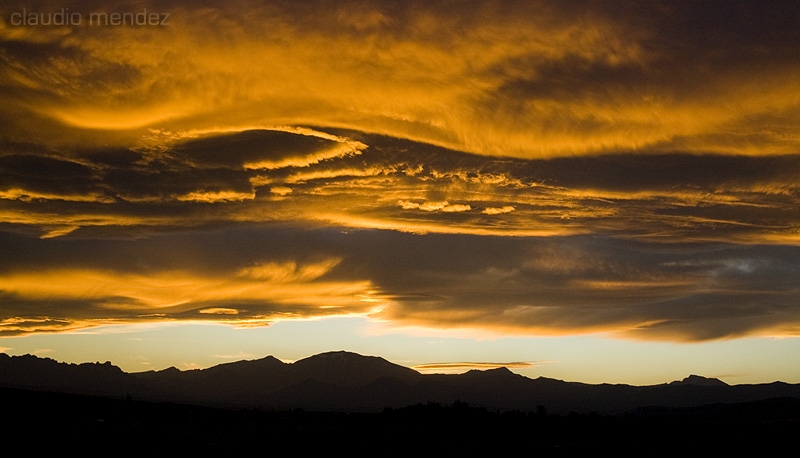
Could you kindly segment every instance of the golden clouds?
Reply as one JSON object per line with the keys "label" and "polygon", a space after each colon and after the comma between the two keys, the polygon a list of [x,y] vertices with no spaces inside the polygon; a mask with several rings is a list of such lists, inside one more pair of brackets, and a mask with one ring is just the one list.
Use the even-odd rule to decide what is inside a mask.
{"label": "golden clouds", "polygon": [[344,156],[360,154],[361,150],[367,147],[363,143],[357,142],[343,142],[343,144],[337,145],[327,150],[319,151],[312,154],[301,157],[291,157],[282,159],[278,161],[266,160],[244,164],[244,169],[255,170],[264,169],[268,170],[285,168],[290,167],[306,167],[330,159],[338,158]]}
{"label": "golden clouds", "polygon": [[[275,187],[271,187],[270,190],[271,193],[276,194],[280,196],[284,196],[291,193],[292,189],[288,187],[284,186],[277,186]],[[256,185],[255,181],[253,184]]]}
{"label": "golden clouds", "polygon": [[247,193],[232,191],[218,191],[216,192],[193,192],[177,197],[177,200],[182,201],[204,202],[208,203],[221,202],[228,202],[250,200],[254,199],[255,195],[253,192]]}
{"label": "golden clouds", "polygon": [[[604,332],[640,338],[712,339],[795,325],[797,245],[800,240],[800,148],[799,28],[780,22],[790,6],[746,7],[747,15],[718,4],[628,5],[525,2],[459,4],[241,2],[212,6],[136,2],[136,9],[170,10],[170,25],[163,27],[20,27],[6,23],[11,6],[0,6],[0,173],[0,241],[9,253],[0,283],[6,329],[70,329],[90,323],[152,319],[209,319],[239,324],[334,313],[369,313],[392,321],[439,327],[472,327],[526,333]],[[210,234],[237,232],[257,228],[228,252],[228,242],[205,243]],[[117,260],[108,240],[126,240],[143,249]],[[89,1],[81,7],[107,12],[130,9],[130,3]],[[718,267],[762,256],[768,261],[749,272]],[[384,238],[365,249],[342,234]],[[727,21],[716,20],[722,7]]]}
{"label": "golden clouds", "polygon": [[278,263],[272,262],[263,264],[261,263],[240,270],[239,276],[255,279],[268,280],[274,282],[282,283],[300,281],[312,281],[326,273],[342,261],[339,259],[330,259],[322,262],[299,266],[294,262]]}
{"label": "golden clouds", "polygon": [[688,239],[775,243],[795,243],[800,222],[794,209],[798,206],[796,177],[800,163],[795,155],[765,157],[621,154],[536,160],[491,158],[380,136],[348,131],[296,130],[280,127],[275,130],[160,132],[155,136],[166,139],[159,149],[73,150],[67,153],[32,154],[13,144],[8,155],[0,156],[0,172],[6,177],[7,189],[0,188],[0,212],[7,222],[39,227],[46,238],[74,233],[77,228],[103,226],[178,227],[282,221],[320,226],[331,224],[360,228],[384,228],[419,233],[460,233],[515,236],[590,233],[658,239],[672,235]]}
{"label": "golden clouds", "polygon": [[106,197],[101,195],[71,194],[55,194],[41,193],[18,188],[11,188],[4,190],[0,190],[0,199],[7,200],[17,200],[25,202],[30,202],[36,200],[57,200],[77,202],[93,202],[110,203],[111,201]]}
{"label": "golden clouds", "polygon": [[373,290],[369,282],[315,281],[336,265],[339,260],[328,260],[319,263],[299,265],[293,262],[281,264],[271,263],[245,268],[235,275],[211,276],[179,271],[144,274],[82,269],[66,269],[32,272],[20,271],[4,276],[0,283],[5,299],[0,333],[21,333],[51,330],[61,331],[112,323],[133,323],[150,321],[220,319],[234,325],[241,321],[249,326],[259,323],[265,325],[276,319],[367,313],[375,306],[360,299]]}
{"label": "golden clouds", "polygon": [[235,309],[219,307],[215,307],[209,308],[199,310],[198,313],[203,314],[228,315],[238,315],[239,311]]}
{"label": "golden clouds", "polygon": [[439,211],[447,213],[463,212],[471,210],[470,205],[460,204],[452,204],[447,201],[428,201],[420,203],[400,200],[397,204],[404,210],[420,210],[426,212],[434,212]]}
{"label": "golden clouds", "polygon": [[502,214],[509,213],[515,210],[515,206],[505,206],[501,207],[487,207],[481,212],[488,215],[497,215]]}
{"label": "golden clouds", "polygon": [[[172,7],[169,27],[73,27],[43,41],[35,38],[37,31],[4,25],[6,43],[29,43],[34,54],[7,52],[5,60],[15,71],[5,84],[7,94],[29,93],[34,103],[4,96],[9,105],[75,126],[90,129],[181,128],[204,129],[251,123],[347,127],[430,143],[485,155],[536,157],[603,152],[616,149],[665,150],[677,147],[688,151],[746,154],[783,154],[797,146],[796,116],[800,92],[794,83],[800,71],[790,58],[792,30],[775,30],[737,48],[726,48],[703,33],[729,36],[735,29],[691,30],[686,18],[714,11],[682,11],[691,5],[676,5],[668,15],[639,4],[625,14],[603,10],[603,5],[587,5],[568,10],[546,2],[483,4],[467,9],[451,5],[314,5],[315,14],[292,4],[253,5],[234,2],[215,8]],[[710,142],[716,135],[731,133],[722,141]],[[773,119],[753,125],[753,120],[767,116]],[[121,1],[104,9],[125,8]]]}

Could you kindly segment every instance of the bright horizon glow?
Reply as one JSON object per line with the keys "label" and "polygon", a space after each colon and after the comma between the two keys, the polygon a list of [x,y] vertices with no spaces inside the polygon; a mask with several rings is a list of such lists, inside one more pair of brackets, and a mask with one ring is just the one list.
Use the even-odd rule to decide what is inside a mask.
{"label": "bright horizon glow", "polygon": [[[376,335],[368,329],[372,326],[367,318],[339,317],[321,319],[280,321],[269,327],[239,328],[210,323],[161,323],[106,326],[68,333],[31,335],[4,339],[6,353],[12,355],[32,354],[68,363],[99,362],[110,361],[126,372],[161,370],[174,366],[182,370],[201,369],[228,362],[257,359],[271,355],[285,362],[293,362],[322,352],[343,350],[370,356],[379,356],[393,363],[408,367],[445,362],[458,367],[444,368],[440,371],[415,369],[422,373],[461,373],[471,369],[483,370],[504,365],[514,372],[530,378],[544,377],[591,384],[614,383],[637,385],[654,385],[682,379],[692,374],[720,379],[729,384],[752,384],[773,382],[800,383],[800,339],[750,338],[709,342],[701,344],[644,343],[610,340],[601,335],[550,337],[501,337],[490,339],[448,335],[410,335],[399,333]],[[305,336],[302,342],[295,341],[298,335]],[[763,377],[771,370],[775,377]],[[784,368],[775,373],[776,365]],[[516,364],[507,364],[511,357]]]}

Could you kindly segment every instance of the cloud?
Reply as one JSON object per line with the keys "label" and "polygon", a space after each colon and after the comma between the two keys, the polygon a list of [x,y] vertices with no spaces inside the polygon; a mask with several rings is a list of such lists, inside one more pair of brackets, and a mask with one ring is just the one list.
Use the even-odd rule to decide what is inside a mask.
{"label": "cloud", "polygon": [[445,373],[449,374],[465,372],[469,370],[488,370],[502,368],[517,369],[534,367],[538,364],[530,362],[507,362],[503,363],[489,362],[447,362],[443,363],[430,363],[412,366],[412,369],[422,373]]}
{"label": "cloud", "polygon": [[[640,4],[533,2],[479,2],[469,8],[446,2],[423,3],[229,2],[222,6],[173,2],[82,2],[79,13],[151,10],[171,13],[169,27],[18,27],[8,21],[16,6],[0,6],[0,163],[1,334],[70,331],[100,324],[176,320],[214,320],[241,326],[262,325],[278,319],[357,313],[411,327],[466,328],[533,335],[600,332],[623,338],[691,341],[750,335],[797,335],[798,325],[796,278],[800,244],[799,53],[795,6],[731,5],[727,2]],[[63,7],[47,0],[35,6],[41,12]]]}
{"label": "cloud", "polygon": [[40,238],[44,239],[58,237],[68,234],[80,228],[78,226],[59,226],[49,230],[43,234]]}
{"label": "cloud", "polygon": [[212,320],[247,326],[264,325],[275,319],[366,313],[375,305],[358,300],[372,289],[367,281],[343,282],[312,282],[323,273],[326,267],[318,265],[299,269],[298,274],[291,278],[223,276],[217,278],[189,273],[173,272],[158,272],[143,274],[108,271],[71,269],[31,272],[17,272],[6,276],[0,283],[4,307],[0,325],[0,334],[9,335],[34,332],[63,331],[107,324],[117,324],[171,320]]}
{"label": "cloud", "polygon": [[[15,154],[0,157],[0,172],[10,185],[0,196],[5,205],[0,210],[7,222],[39,227],[45,237],[65,236],[82,228],[114,225],[159,227],[288,220],[295,223],[328,224],[425,232],[522,235],[596,232],[641,237],[662,237],[668,234],[685,238],[797,243],[800,223],[794,210],[800,203],[794,178],[800,171],[798,155],[755,157],[713,155],[701,156],[679,153],[642,156],[631,152],[582,157],[524,160],[488,157],[439,148],[431,145],[349,131],[307,132],[247,130],[173,139],[159,151],[75,149],[66,153],[55,150],[27,156]],[[338,149],[358,147],[359,154],[336,154],[313,164],[302,159]],[[287,161],[281,168],[248,169],[248,163],[266,160]]]}
{"label": "cloud", "polygon": [[404,210],[414,210],[416,209],[427,212],[432,212],[439,211],[448,213],[469,211],[472,208],[468,205],[460,204],[451,204],[447,201],[430,201],[419,203],[408,201],[402,201],[402,200],[397,203]]}
{"label": "cloud", "polygon": [[[796,14],[792,5],[730,7],[726,2],[682,3],[668,6],[630,5],[624,8],[597,3],[561,5],[553,2],[480,3],[469,9],[438,1],[417,5],[351,2],[340,5],[317,3],[300,7],[285,1],[257,4],[243,0],[215,6],[157,2],[83,2],[80,13],[149,9],[171,13],[169,27],[23,27],[11,25],[8,19],[16,10],[12,4],[3,7],[0,39],[9,73],[2,80],[5,117],[23,138],[77,136],[86,129],[105,129],[104,139],[119,138],[148,126],[172,131],[188,125],[198,130],[266,121],[272,125],[338,126],[424,142],[479,154],[532,158],[604,152],[622,149],[688,150],[692,152],[760,155],[793,153],[797,148],[797,111],[798,33],[789,20]],[[58,2],[40,2],[41,11],[60,9]],[[42,120],[41,129],[29,119]]]}
{"label": "cloud", "polygon": [[247,360],[254,359],[256,355],[246,352],[241,351],[235,354],[212,355],[216,358],[231,360]]}
{"label": "cloud", "polygon": [[198,310],[198,313],[203,314],[228,315],[238,315],[239,311],[235,309],[229,308],[219,307],[210,308],[202,309]]}
{"label": "cloud", "polygon": [[399,329],[416,326],[432,329],[471,329],[499,335],[567,335],[597,332],[620,338],[675,341],[700,341],[751,335],[796,335],[800,323],[795,279],[800,257],[796,247],[787,246],[640,241],[599,236],[539,237],[512,237],[445,234],[417,235],[394,231],[356,230],[331,227],[310,230],[276,224],[234,228],[168,233],[133,239],[109,237],[41,239],[5,233],[0,241],[6,257],[0,261],[2,276],[2,333],[6,335],[75,330],[99,325],[184,320],[209,320],[237,326],[264,326],[276,320],[355,314],[386,322]]}
{"label": "cloud", "polygon": [[488,215],[495,215],[509,213],[515,210],[515,206],[504,206],[502,207],[487,207],[481,212]]}
{"label": "cloud", "polygon": [[325,274],[341,262],[341,259],[329,259],[321,262],[308,264],[299,266],[294,262],[275,263],[277,262],[259,263],[252,266],[244,268],[238,272],[238,276],[254,279],[263,280],[267,280],[278,283],[282,283],[298,281],[309,281],[314,280]]}
{"label": "cloud", "polygon": [[181,201],[204,202],[209,203],[251,200],[255,198],[255,193],[245,193],[233,191],[217,191],[213,192],[191,192],[177,197],[177,200]]}
{"label": "cloud", "polygon": [[108,202],[109,200],[98,183],[91,168],[74,161],[55,157],[51,157],[28,154],[9,154],[0,156],[0,175],[4,178],[3,183],[0,187],[0,199],[27,201],[39,199],[59,200],[85,202]]}
{"label": "cloud", "polygon": [[[407,272],[403,277],[389,276],[373,277],[374,284],[391,302],[377,314],[388,322],[411,326],[485,329],[501,334],[516,333],[527,335],[600,332],[627,338],[686,341],[715,339],[770,332],[796,334],[791,329],[797,321],[796,309],[790,304],[797,298],[790,279],[797,264],[796,250],[785,247],[739,247],[735,245],[646,243],[597,238],[571,237],[534,240],[503,239],[479,242],[470,236],[457,241],[445,236],[427,237],[432,240],[409,242],[402,256],[392,255],[392,270]],[[384,268],[373,266],[373,271],[382,272]]]}
{"label": "cloud", "polygon": [[270,192],[277,195],[284,196],[292,193],[292,189],[290,187],[282,186],[278,186],[270,188]]}

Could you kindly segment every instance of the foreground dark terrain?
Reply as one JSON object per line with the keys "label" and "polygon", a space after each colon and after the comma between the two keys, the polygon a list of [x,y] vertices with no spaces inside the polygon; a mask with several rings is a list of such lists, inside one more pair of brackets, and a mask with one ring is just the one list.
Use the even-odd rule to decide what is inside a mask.
{"label": "foreground dark terrain", "polygon": [[765,452],[776,452],[795,445],[796,432],[800,426],[800,400],[794,398],[680,409],[651,409],[619,415],[580,414],[554,415],[540,409],[536,412],[511,411],[494,412],[460,403],[445,406],[435,403],[416,405],[374,413],[310,412],[299,409],[283,411],[235,410],[174,403],[164,403],[0,388],[0,400],[3,406],[2,429],[6,437],[39,450],[59,451],[108,452],[117,450],[138,451],[172,451],[222,454],[258,450],[265,455],[290,446],[293,452],[328,452],[335,450],[373,452],[520,452],[547,456],[592,453],[599,451],[650,455],[734,452],[749,449]]}
{"label": "foreground dark terrain", "polygon": [[174,369],[129,375],[109,363],[67,364],[28,355],[13,358],[0,353],[0,398],[3,435],[26,447],[56,451],[70,450],[105,453],[122,450],[147,452],[168,450],[223,454],[258,450],[262,455],[281,450],[325,452],[336,450],[372,452],[520,452],[542,455],[585,454],[601,451],[651,455],[739,452],[745,449],[763,453],[791,446],[800,424],[800,386],[782,383],[730,386],[718,380],[692,376],[680,381],[653,386],[593,385],[523,377],[506,370],[474,371],[459,375],[424,375],[379,358],[332,351],[287,365],[272,357],[220,365],[205,370],[181,371]]}

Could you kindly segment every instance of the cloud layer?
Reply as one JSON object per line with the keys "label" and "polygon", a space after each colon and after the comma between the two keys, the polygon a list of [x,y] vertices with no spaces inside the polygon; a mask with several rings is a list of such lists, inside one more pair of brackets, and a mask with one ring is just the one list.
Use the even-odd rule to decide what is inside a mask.
{"label": "cloud layer", "polygon": [[401,326],[458,327],[530,335],[600,332],[623,338],[692,341],[751,335],[797,335],[800,318],[800,188],[800,47],[800,10],[794,6],[720,2],[629,5],[613,2],[483,2],[467,8],[448,2],[393,3],[260,2],[240,0],[218,5],[211,2],[84,2],[70,10],[78,14],[151,11],[170,14],[168,26],[19,25],[17,12],[50,14],[63,8],[54,1],[0,6],[0,208],[0,335],[73,330],[100,324],[176,320],[210,320],[244,326],[266,325],[274,320],[357,314]]}
{"label": "cloud layer", "polygon": [[[121,131],[150,126],[199,129],[223,125],[260,123],[338,126],[415,140],[484,155],[531,157],[602,152],[619,149],[729,153],[755,155],[796,153],[800,65],[797,7],[788,3],[768,7],[726,2],[674,2],[667,4],[624,5],[613,2],[483,2],[468,8],[450,2],[346,2],[333,5],[326,2],[264,2],[240,0],[221,5],[176,2],[84,2],[70,10],[81,14],[148,11],[170,13],[169,26],[118,27],[78,26],[19,26],[11,19],[24,5],[5,5],[0,12],[5,74],[1,82],[5,119],[23,139],[34,133],[57,143],[65,127],[113,129],[94,141],[122,135]],[[54,13],[64,7],[58,2],[38,2],[35,14]]]}
{"label": "cloud layer", "polygon": [[42,238],[63,235],[83,227],[130,226],[134,232],[143,228],[184,227],[266,221],[390,229],[421,233],[429,232],[503,235],[600,234],[650,239],[677,238],[682,240],[797,244],[800,238],[798,183],[800,155],[760,156],[697,155],[683,153],[640,155],[632,152],[545,159],[491,158],[394,138],[347,131],[306,130],[299,132],[260,129],[231,133],[205,133],[201,137],[170,141],[158,150],[74,148],[69,151],[31,151],[23,145],[9,144],[0,160],[2,212],[5,221],[40,230]]}
{"label": "cloud layer", "polygon": [[652,243],[594,235],[531,237],[408,233],[334,227],[310,230],[280,225],[251,225],[237,228],[168,233],[128,240],[125,227],[105,232],[102,239],[77,237],[81,232],[46,240],[5,233],[0,243],[7,256],[2,263],[3,334],[72,329],[100,324],[176,320],[211,320],[246,326],[263,325],[275,320],[356,314],[390,322],[397,327],[411,326],[483,329],[492,333],[542,335],[600,332],[627,338],[690,341],[757,334],[796,335],[798,328],[798,291],[796,285],[800,253],[794,246],[705,243]]}

